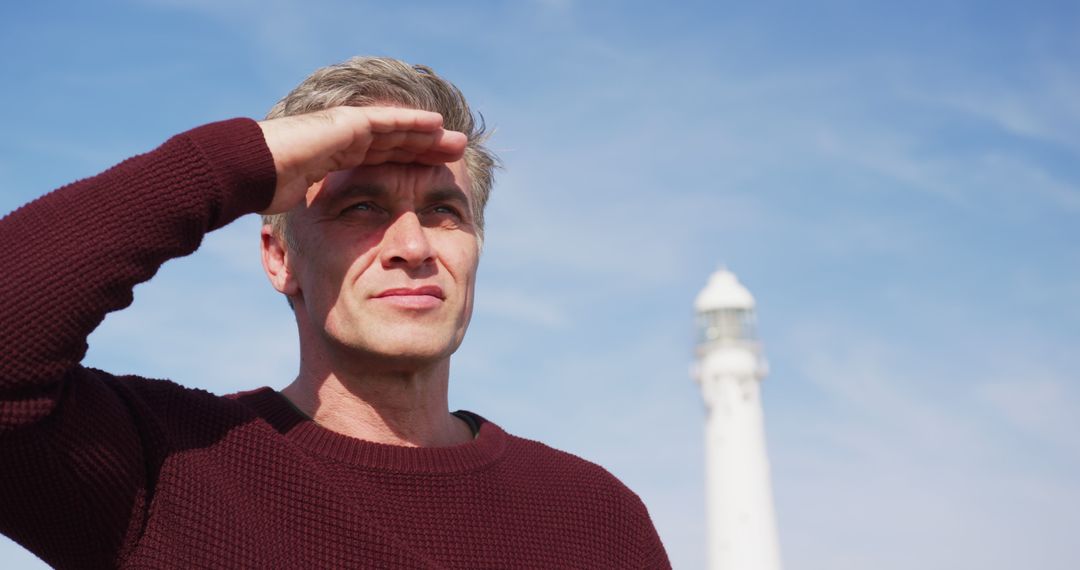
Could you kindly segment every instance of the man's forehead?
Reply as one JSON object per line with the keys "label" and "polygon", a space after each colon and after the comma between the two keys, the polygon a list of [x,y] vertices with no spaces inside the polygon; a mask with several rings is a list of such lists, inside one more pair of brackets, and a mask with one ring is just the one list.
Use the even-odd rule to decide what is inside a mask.
{"label": "man's forehead", "polygon": [[382,194],[390,196],[404,192],[428,194],[434,192],[442,194],[455,190],[463,194],[466,199],[471,201],[471,184],[463,160],[452,163],[432,166],[419,164],[405,164],[389,163],[371,166],[360,166],[352,169],[332,172],[327,177],[319,193],[318,200],[335,200],[355,194],[375,195]]}

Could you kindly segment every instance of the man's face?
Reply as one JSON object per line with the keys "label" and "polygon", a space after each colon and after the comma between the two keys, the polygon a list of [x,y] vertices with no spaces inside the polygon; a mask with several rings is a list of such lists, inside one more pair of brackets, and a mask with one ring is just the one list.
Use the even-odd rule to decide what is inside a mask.
{"label": "man's face", "polygon": [[437,166],[388,164],[335,172],[309,190],[305,203],[292,212],[289,222],[298,251],[290,254],[289,266],[297,287],[294,303],[334,352],[344,349],[364,362],[410,366],[445,359],[460,345],[469,322],[480,245],[471,212],[471,185],[463,161]]}

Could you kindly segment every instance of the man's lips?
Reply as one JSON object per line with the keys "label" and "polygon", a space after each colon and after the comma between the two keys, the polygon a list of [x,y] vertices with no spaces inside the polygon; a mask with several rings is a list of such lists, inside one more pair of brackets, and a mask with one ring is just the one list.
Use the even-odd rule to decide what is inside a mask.
{"label": "man's lips", "polygon": [[433,297],[441,300],[445,300],[445,295],[440,287],[432,285],[413,288],[396,288],[384,290],[376,295],[375,298],[400,297]]}
{"label": "man's lips", "polygon": [[433,285],[410,288],[396,288],[384,290],[373,297],[377,302],[405,310],[425,310],[438,308],[444,302],[445,296],[441,288]]}

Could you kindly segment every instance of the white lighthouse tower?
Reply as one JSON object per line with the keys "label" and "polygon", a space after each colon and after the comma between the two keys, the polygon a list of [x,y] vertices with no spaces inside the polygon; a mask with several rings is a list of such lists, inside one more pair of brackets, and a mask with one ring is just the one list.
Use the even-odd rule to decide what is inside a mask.
{"label": "white lighthouse tower", "polygon": [[781,562],[766,448],[760,385],[768,370],[755,334],[754,298],[731,272],[722,268],[711,275],[708,284],[697,296],[695,303],[699,334],[694,377],[701,387],[707,410],[706,437],[706,488],[708,527],[709,569],[714,570],[780,570]]}

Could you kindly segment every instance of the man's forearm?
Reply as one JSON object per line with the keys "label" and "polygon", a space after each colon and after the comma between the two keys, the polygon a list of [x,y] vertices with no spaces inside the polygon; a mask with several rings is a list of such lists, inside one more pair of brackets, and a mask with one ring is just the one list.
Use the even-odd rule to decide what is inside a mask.
{"label": "man's forearm", "polygon": [[176,136],[154,151],[130,159],[98,175],[61,188],[26,205],[0,220],[0,242],[6,245],[0,261],[0,363],[0,432],[38,419],[52,408],[48,398],[35,397],[35,392],[57,393],[50,389],[83,359],[87,337],[108,313],[130,305],[133,286],[150,278],[166,260],[194,252],[206,232],[224,225],[243,214],[265,209],[273,197],[275,181],[274,163],[256,122],[241,119],[212,124]]}

